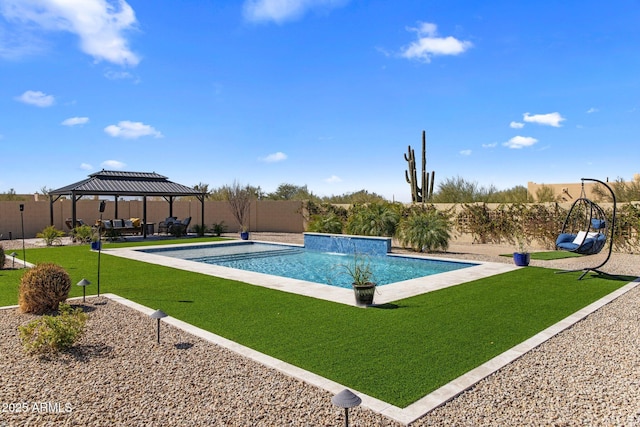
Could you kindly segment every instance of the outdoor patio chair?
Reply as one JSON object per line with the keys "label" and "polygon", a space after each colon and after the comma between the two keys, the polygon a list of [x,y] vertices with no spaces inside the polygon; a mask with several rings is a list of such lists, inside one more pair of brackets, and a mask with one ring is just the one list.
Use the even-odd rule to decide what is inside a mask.
{"label": "outdoor patio chair", "polygon": [[187,230],[191,220],[191,217],[187,217],[181,221],[176,221],[169,225],[168,230],[169,233],[178,236],[182,235],[187,234]]}
{"label": "outdoor patio chair", "polygon": [[158,225],[158,234],[162,233],[167,234],[169,231],[169,226],[173,224],[173,223],[177,221],[177,217],[168,217],[163,221],[161,221]]}

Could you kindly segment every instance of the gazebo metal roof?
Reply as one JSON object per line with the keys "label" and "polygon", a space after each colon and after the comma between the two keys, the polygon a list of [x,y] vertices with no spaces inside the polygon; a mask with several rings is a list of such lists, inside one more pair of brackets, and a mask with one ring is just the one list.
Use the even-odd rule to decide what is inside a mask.
{"label": "gazebo metal roof", "polygon": [[[164,197],[169,202],[169,216],[172,216],[173,198],[180,196],[191,196],[196,197],[201,201],[202,221],[204,225],[204,205],[205,193],[196,189],[170,181],[165,176],[152,172],[131,172],[103,170],[90,175],[87,179],[53,190],[49,191],[51,224],[53,225],[53,203],[64,195],[72,195],[72,224],[76,223],[76,201],[85,195],[102,196],[114,196],[116,215],[117,217],[117,202],[119,196],[143,196],[143,222],[146,222],[146,196]],[[143,234],[146,238],[146,227]]]}
{"label": "gazebo metal roof", "polygon": [[103,195],[136,196],[202,196],[202,192],[187,186],[170,181],[165,176],[152,172],[132,172],[112,171],[102,170],[102,171],[92,174],[86,179],[49,192],[50,195]]}

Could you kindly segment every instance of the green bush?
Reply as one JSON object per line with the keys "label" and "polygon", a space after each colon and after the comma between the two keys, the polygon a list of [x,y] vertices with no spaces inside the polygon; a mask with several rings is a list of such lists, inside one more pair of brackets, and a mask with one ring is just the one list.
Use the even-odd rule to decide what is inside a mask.
{"label": "green bush", "polygon": [[58,309],[59,304],[67,299],[71,285],[71,280],[67,272],[60,266],[50,263],[42,263],[28,270],[22,277],[19,289],[19,306],[21,311],[27,313],[42,314],[48,311],[54,311]]}
{"label": "green bush", "polygon": [[325,233],[336,234],[341,234],[343,231],[343,226],[344,226],[342,218],[334,212],[330,212],[324,216],[319,214],[312,216],[307,226],[307,230],[311,232]]}
{"label": "green bush", "polygon": [[391,203],[375,203],[366,205],[357,205],[352,208],[346,225],[346,230],[348,234],[371,236],[394,236],[400,217],[398,210]]}
{"label": "green bush", "polygon": [[218,222],[220,223],[213,223],[211,227],[211,231],[214,235],[214,236],[218,237],[227,230],[227,228],[223,221]]}
{"label": "green bush", "polygon": [[87,225],[80,225],[82,226],[75,227],[72,233],[73,235],[73,240],[79,242],[88,243],[95,239],[97,242],[98,235],[97,231],[94,231],[91,226]]}
{"label": "green bush", "polygon": [[43,316],[28,323],[27,325],[19,326],[19,334],[25,351],[30,354],[54,354],[60,351],[65,350],[73,346],[82,335],[84,331],[87,315],[79,308],[73,309],[67,304],[61,304],[58,316],[47,315]]}
{"label": "green bush", "polygon": [[423,252],[430,252],[440,249],[446,252],[449,243],[451,226],[446,216],[434,209],[430,209],[425,211],[415,210],[410,211],[407,217],[402,219],[398,227],[397,237],[400,243],[404,247],[409,247],[416,251]]}
{"label": "green bush", "polygon": [[56,227],[52,225],[47,227],[41,232],[37,233],[36,237],[44,239],[46,246],[51,246],[54,244],[61,245],[62,243],[61,239],[65,234],[64,232],[55,228]]}
{"label": "green bush", "polygon": [[194,224],[191,229],[198,237],[201,237],[205,235],[209,230],[207,226],[202,224]]}

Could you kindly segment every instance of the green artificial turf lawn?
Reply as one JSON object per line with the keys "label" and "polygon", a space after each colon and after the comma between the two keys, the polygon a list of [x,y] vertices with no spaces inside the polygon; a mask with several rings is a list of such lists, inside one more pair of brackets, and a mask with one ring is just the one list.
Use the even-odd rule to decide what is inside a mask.
{"label": "green artificial turf lawn", "polygon": [[[423,396],[627,283],[590,276],[578,282],[578,273],[559,275],[548,269],[530,267],[387,304],[382,307],[363,309],[268,289],[243,283],[110,256],[103,253],[101,259],[101,293],[114,293],[154,309],[161,309],[172,316],[400,407],[405,407]],[[66,268],[74,284],[84,277],[94,283],[87,288],[87,293],[95,294],[97,255],[85,245],[27,250],[27,260],[34,262],[54,262]],[[20,272],[1,270],[0,275],[0,305],[16,304]],[[82,296],[81,288],[73,285],[71,296]]]}

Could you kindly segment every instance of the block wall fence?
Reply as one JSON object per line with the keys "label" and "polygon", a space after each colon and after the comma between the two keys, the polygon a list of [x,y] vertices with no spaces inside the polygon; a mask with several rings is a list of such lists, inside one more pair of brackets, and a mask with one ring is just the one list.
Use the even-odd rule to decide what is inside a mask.
{"label": "block wall fence", "polygon": [[[22,223],[23,221],[25,238],[33,238],[46,227],[50,225],[50,204],[48,200],[28,200],[24,201],[0,201],[0,240],[17,239],[22,237]],[[299,201],[280,201],[263,200],[252,202],[249,213],[249,231],[260,232],[279,232],[302,233],[305,229],[303,210],[303,203]],[[223,201],[205,201],[204,223],[208,228],[214,223],[224,222],[227,232],[237,232],[239,227],[230,210],[228,203]],[[191,225],[201,223],[201,203],[197,200],[174,200],[172,214],[180,219],[191,216]],[[79,199],[76,205],[77,217],[91,226],[100,218],[99,207],[100,201],[93,199]],[[72,217],[72,200],[62,199],[53,203],[53,224],[57,229],[69,232],[64,220]],[[169,216],[169,203],[164,200],[147,200],[147,222],[156,224],[155,228],[157,233],[157,224]],[[143,202],[139,200],[119,200],[117,218],[125,219],[134,218],[143,218]],[[103,219],[115,219],[115,202],[107,199],[106,208],[103,214]],[[24,204],[23,219],[19,208],[20,204]]]}
{"label": "block wall fence", "polygon": [[[268,232],[301,233],[307,230],[303,201],[283,201],[261,200],[251,202],[249,229],[254,232]],[[50,204],[48,200],[27,200],[23,201],[0,201],[0,240],[17,239],[22,237],[19,204],[25,204],[23,214],[25,238],[33,238],[50,224]],[[240,230],[230,210],[228,203],[224,201],[205,201],[205,225],[209,227],[214,223],[224,222],[227,232],[236,232]],[[173,203],[173,215],[181,219],[192,216],[191,225],[201,223],[201,203],[196,200],[178,200]],[[93,225],[99,217],[99,199],[80,199],[77,203],[77,218],[83,219],[88,224]],[[164,200],[147,200],[147,222],[156,224],[155,228],[157,233],[157,224],[169,215],[169,204]],[[69,232],[64,220],[71,218],[72,200],[62,199],[54,202],[54,225],[57,229]],[[120,200],[118,204],[118,219],[142,218],[143,204],[141,200]],[[456,228],[454,223],[451,243],[473,243],[473,236]],[[115,219],[115,202],[107,200],[103,219]],[[463,207],[458,204],[434,204],[437,210],[460,212]],[[560,203],[559,206],[567,210],[571,207],[571,203]],[[498,209],[499,204],[486,204],[490,210]],[[606,209],[610,208],[611,204],[601,202],[600,206]],[[457,224],[462,228],[465,224]]]}

